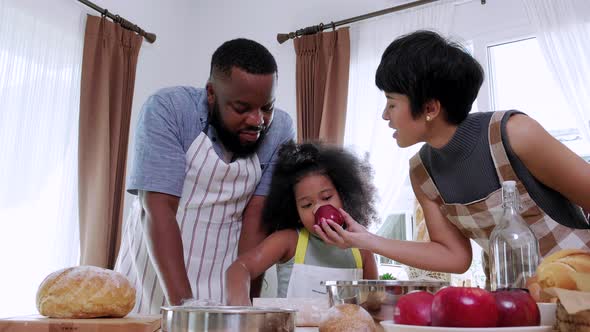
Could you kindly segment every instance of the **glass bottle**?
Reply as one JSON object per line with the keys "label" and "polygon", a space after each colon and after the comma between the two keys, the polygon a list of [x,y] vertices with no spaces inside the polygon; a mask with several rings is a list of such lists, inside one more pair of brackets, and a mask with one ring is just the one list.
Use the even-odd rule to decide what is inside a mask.
{"label": "glass bottle", "polygon": [[490,236],[490,261],[491,269],[490,274],[492,291],[499,289],[522,288],[526,288],[526,282],[535,272],[540,258],[538,240],[528,225],[520,215],[520,203],[519,196],[515,181],[505,181],[502,185],[502,197],[504,210],[502,218],[498,224],[493,230]]}

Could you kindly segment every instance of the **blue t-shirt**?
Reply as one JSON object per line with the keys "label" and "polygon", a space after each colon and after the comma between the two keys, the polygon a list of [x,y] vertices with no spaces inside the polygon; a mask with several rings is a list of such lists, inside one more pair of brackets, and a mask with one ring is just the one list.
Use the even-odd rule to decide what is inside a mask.
{"label": "blue t-shirt", "polygon": [[[185,155],[193,141],[207,128],[207,136],[211,139],[214,149],[220,157],[223,156],[223,147],[217,138],[213,126],[208,126],[208,107],[206,90],[189,87],[173,87],[160,90],[148,98],[144,105],[140,114],[136,131],[132,170],[129,177],[127,188],[128,192],[136,195],[138,190],[150,191],[164,193],[180,197],[182,192],[185,176],[186,159]],[[262,177],[253,194],[266,196],[269,192],[272,173],[280,146],[296,136],[291,118],[286,112],[275,108],[273,120],[256,152],[262,168]]]}

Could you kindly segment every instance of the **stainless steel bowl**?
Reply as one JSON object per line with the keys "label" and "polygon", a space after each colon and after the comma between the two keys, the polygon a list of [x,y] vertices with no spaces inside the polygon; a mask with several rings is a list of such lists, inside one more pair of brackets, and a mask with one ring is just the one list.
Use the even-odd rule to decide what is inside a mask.
{"label": "stainless steel bowl", "polygon": [[203,331],[210,332],[272,332],[276,331],[283,332],[291,332],[295,331],[295,318],[296,310],[273,308],[222,306],[195,307],[174,306],[170,307],[162,307],[162,332],[199,332]]}
{"label": "stainless steel bowl", "polygon": [[414,281],[392,280],[358,280],[354,281],[325,281],[330,307],[336,304],[347,303],[356,304],[361,306],[367,310],[373,317],[376,321],[388,320],[392,320],[395,306],[399,297],[412,291],[421,290],[428,291],[434,294],[439,289],[449,285],[449,282],[435,281]]}

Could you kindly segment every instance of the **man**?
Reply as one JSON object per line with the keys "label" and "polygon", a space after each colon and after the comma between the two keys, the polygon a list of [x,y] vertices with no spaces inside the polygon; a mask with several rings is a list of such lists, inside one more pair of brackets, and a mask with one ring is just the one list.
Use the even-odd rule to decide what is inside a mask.
{"label": "man", "polygon": [[224,272],[238,254],[256,246],[266,235],[261,223],[261,212],[269,187],[276,153],[282,144],[294,138],[293,124],[288,114],[274,108],[277,67],[275,60],[265,47],[251,40],[237,39],[222,44],[212,56],[210,77],[205,89],[186,87],[174,87],[161,90],[147,100],[141,113],[136,135],[134,161],[128,188],[129,192],[139,196],[125,225],[121,248],[115,269],[129,277],[139,291],[134,312],[159,313],[162,304],[179,305],[188,299],[210,300],[215,303],[223,303]]}

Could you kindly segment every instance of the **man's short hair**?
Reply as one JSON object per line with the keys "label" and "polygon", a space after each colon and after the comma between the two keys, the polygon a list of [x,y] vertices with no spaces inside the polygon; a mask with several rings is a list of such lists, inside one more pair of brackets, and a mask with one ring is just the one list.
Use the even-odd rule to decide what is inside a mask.
{"label": "man's short hair", "polygon": [[238,38],[223,43],[213,54],[211,62],[210,74],[211,76],[215,73],[221,73],[230,76],[232,67],[236,67],[250,74],[259,74],[261,75],[277,73],[277,65],[275,60],[271,53],[262,45],[252,40],[242,38]]}

